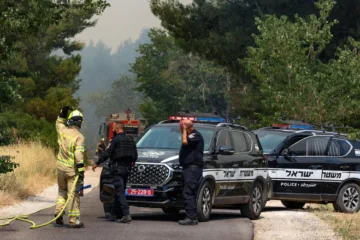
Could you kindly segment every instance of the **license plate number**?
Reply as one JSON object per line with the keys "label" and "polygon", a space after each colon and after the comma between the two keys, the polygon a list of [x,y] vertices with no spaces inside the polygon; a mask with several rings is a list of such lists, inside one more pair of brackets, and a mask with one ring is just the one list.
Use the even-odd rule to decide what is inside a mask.
{"label": "license plate number", "polygon": [[154,196],[154,190],[152,189],[126,189],[125,194],[127,196],[137,196],[150,197]]}

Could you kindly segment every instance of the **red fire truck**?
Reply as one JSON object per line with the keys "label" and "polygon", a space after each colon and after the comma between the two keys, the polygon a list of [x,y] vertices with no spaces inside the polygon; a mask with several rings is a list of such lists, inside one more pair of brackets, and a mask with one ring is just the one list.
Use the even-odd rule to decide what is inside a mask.
{"label": "red fire truck", "polygon": [[105,139],[105,144],[108,145],[108,144],[113,137],[113,134],[112,129],[113,125],[116,121],[120,121],[124,123],[125,127],[124,131],[125,131],[126,135],[133,137],[135,141],[136,140],[143,134],[147,125],[147,123],[146,119],[140,118],[137,119],[133,113],[128,109],[125,113],[115,113],[111,114],[106,117],[106,121],[100,127],[99,131],[99,135],[104,137]]}

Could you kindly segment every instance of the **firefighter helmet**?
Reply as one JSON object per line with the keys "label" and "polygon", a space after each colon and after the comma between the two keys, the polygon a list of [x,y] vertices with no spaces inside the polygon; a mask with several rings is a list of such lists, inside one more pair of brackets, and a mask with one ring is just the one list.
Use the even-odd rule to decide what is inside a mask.
{"label": "firefighter helmet", "polygon": [[78,110],[75,110],[71,112],[68,117],[68,125],[70,126],[74,125],[79,127],[80,129],[81,127],[81,125],[84,120],[83,114]]}

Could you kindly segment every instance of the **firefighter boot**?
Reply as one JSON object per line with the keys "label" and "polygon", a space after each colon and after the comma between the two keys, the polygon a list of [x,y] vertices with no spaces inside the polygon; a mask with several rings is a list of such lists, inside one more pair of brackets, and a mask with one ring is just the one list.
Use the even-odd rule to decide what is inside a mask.
{"label": "firefighter boot", "polygon": [[[60,226],[63,226],[64,225],[63,216],[61,215],[56,221],[55,223]],[[55,219],[57,216],[57,214],[55,214]]]}
{"label": "firefighter boot", "polygon": [[69,228],[83,228],[84,226],[84,225],[80,220],[79,218],[75,218],[75,219],[73,218],[68,219],[70,220]]}

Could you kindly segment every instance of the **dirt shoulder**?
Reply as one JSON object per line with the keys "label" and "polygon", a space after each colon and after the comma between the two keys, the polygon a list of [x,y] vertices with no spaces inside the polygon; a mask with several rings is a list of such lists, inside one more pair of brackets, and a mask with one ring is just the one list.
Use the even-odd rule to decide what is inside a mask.
{"label": "dirt shoulder", "polygon": [[[1,218],[4,218],[19,215],[26,215],[47,207],[54,205],[57,197],[58,192],[58,188],[57,184],[47,188],[38,195],[33,197],[29,197],[29,198],[17,204],[4,208],[0,208],[0,214]],[[100,180],[101,168],[96,169],[96,172],[93,172],[90,167],[86,169],[85,176],[84,185],[91,185],[92,187],[84,191],[84,194],[88,194],[90,192],[96,187],[98,186]]]}
{"label": "dirt shoulder", "polygon": [[338,236],[328,224],[307,210],[293,210],[287,209],[282,205],[280,201],[269,201],[261,215],[260,220],[253,221],[254,225],[255,240],[314,240],[312,239],[321,240],[341,240]]}
{"label": "dirt shoulder", "polygon": [[360,240],[360,231],[359,227],[360,223],[360,212],[349,214],[335,212],[331,204],[324,205],[314,204],[308,204],[307,207],[312,212],[321,219],[327,223],[345,240]]}

